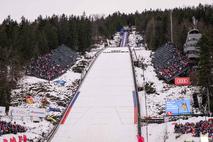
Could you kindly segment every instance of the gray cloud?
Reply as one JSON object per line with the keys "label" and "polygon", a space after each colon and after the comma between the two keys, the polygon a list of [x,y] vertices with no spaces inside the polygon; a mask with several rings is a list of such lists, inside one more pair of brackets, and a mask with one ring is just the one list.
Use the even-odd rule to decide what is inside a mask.
{"label": "gray cloud", "polygon": [[152,8],[153,9],[162,8],[160,9],[179,7],[198,5],[199,3],[206,4],[213,4],[212,0],[0,0],[0,21],[1,21],[9,15],[13,18],[19,21],[21,16],[25,16],[28,19],[33,20],[39,16],[37,15],[43,15],[43,16],[47,15],[49,16],[53,14],[60,14],[64,13],[69,15],[73,14],[76,15],[80,15],[85,11],[87,15],[94,14],[105,14],[105,15],[118,11],[126,13],[131,13],[137,11],[135,10],[141,11]]}

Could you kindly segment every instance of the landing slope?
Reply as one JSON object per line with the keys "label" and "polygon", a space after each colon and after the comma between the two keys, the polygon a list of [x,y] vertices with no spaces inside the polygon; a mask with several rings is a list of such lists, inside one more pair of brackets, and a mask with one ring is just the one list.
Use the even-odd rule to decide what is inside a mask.
{"label": "landing slope", "polygon": [[134,104],[133,97],[134,85],[129,52],[127,47],[120,48],[108,48],[103,51],[99,56],[88,74],[85,79],[80,89],[79,88],[80,93],[67,118],[64,124],[60,125],[58,130],[52,140],[52,142],[96,142],[137,142],[137,126],[134,122]]}

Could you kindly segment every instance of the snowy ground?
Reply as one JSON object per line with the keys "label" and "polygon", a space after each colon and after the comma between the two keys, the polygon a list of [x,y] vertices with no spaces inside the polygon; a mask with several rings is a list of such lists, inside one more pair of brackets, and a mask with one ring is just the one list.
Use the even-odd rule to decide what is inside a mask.
{"label": "snowy ground", "polygon": [[[136,51],[132,54],[134,54],[134,58],[136,61],[136,56],[141,61],[142,61],[145,66],[144,72],[142,68],[136,67],[135,68],[137,79],[137,83],[139,87],[143,87],[143,85],[147,82],[153,83],[153,86],[156,90],[156,92],[152,94],[146,94],[144,90],[139,92],[139,97],[141,108],[141,118],[147,117],[158,118],[162,118],[165,114],[165,104],[166,100],[172,99],[183,98],[190,98],[192,103],[192,94],[198,90],[198,87],[194,86],[177,86],[170,84],[165,83],[163,80],[159,80],[156,75],[154,68],[152,64],[151,59],[153,53],[149,50],[146,50],[144,46],[138,46],[136,43],[143,38],[135,32],[129,35],[129,46]],[[204,117],[192,117],[187,120],[179,120],[175,122],[172,122],[160,124],[151,124],[142,127],[142,133],[144,137],[146,142],[164,142],[164,138],[167,130],[168,134],[168,139],[165,141],[172,142],[182,142],[185,140],[194,140],[195,142],[199,142],[201,139],[193,137],[189,134],[182,135],[177,139],[175,138],[177,134],[174,134],[174,127],[173,123],[177,123],[182,122],[180,123],[191,122],[197,122],[206,118]],[[192,107],[192,112],[198,113],[200,112]],[[148,141],[146,136],[147,134],[147,128],[148,130]],[[146,103],[145,100],[145,95],[146,95]],[[147,106],[147,111],[145,110]]]}
{"label": "snowy ground", "polygon": [[[189,86],[177,86],[170,84],[165,83],[163,80],[159,80],[155,73],[154,68],[151,62],[151,51],[142,48],[140,49],[135,49],[136,51],[137,57],[142,60],[145,66],[144,74],[142,68],[135,67],[136,71],[137,77],[138,86],[142,87],[144,83],[149,82],[149,83],[153,83],[153,86],[156,90],[156,92],[152,94],[148,94],[146,95],[147,99],[147,106],[149,111],[147,112],[147,116],[156,117],[164,116],[165,114],[165,104],[166,100],[181,98],[190,98],[193,103],[191,95],[195,92],[197,91],[197,87]],[[145,95],[145,91],[142,91],[138,94],[143,98]],[[145,78],[145,80],[143,80],[143,79],[143,74]],[[144,112],[143,110],[142,113]]]}
{"label": "snowy ground", "polygon": [[110,40],[108,40],[108,46],[111,47],[118,47],[120,45],[121,37],[119,32],[115,33],[116,34],[112,37],[114,38]]}
{"label": "snowy ground", "polygon": [[[48,111],[47,115],[52,115],[60,116],[70,99],[72,99],[72,95],[76,90],[79,84],[79,79],[83,76],[79,73],[74,73],[70,68],[65,74],[56,79],[52,81],[48,81],[29,76],[25,76],[20,80],[16,89],[12,91],[12,102],[13,106],[18,106],[26,108],[29,107],[34,107],[36,108],[43,107],[47,109],[50,107],[56,108],[60,108],[61,112],[56,112]],[[136,54],[139,59],[143,61],[145,67],[144,72],[141,68],[135,67],[137,79],[137,83],[139,87],[143,87],[145,82],[152,82],[156,92],[152,94],[146,94],[146,104],[145,101],[145,92],[140,90],[139,94],[139,98],[141,106],[141,114],[142,118],[147,116],[154,117],[163,117],[165,114],[165,101],[168,99],[173,99],[187,97],[192,100],[192,96],[193,92],[197,92],[197,87],[189,86],[178,86],[170,85],[161,80],[157,79],[153,66],[151,62],[151,56],[153,53],[149,50],[145,50],[143,42],[142,44],[143,38],[138,33],[132,32],[129,36],[128,44],[132,49],[134,48]],[[164,138],[167,130],[168,139],[165,140],[168,142],[182,142],[185,140],[195,140],[193,141],[198,142],[201,140],[198,138],[192,137],[191,134],[187,134],[183,135],[176,139],[177,134],[174,134],[174,123],[197,122],[206,118],[204,117],[192,117],[187,120],[180,120],[166,123],[158,124],[151,124],[142,127],[142,133],[146,141],[147,142],[164,142]],[[28,130],[25,134],[32,140],[35,142],[51,131],[54,126],[53,124],[46,120],[42,120],[41,122],[37,123],[33,123],[30,118],[13,118],[13,120],[7,116],[0,119],[2,120],[11,121],[16,121],[16,123],[26,126]],[[120,37],[119,33],[116,33],[113,40],[109,40],[108,43],[110,47],[117,47],[120,43]],[[88,59],[83,59],[83,60],[87,60],[91,63],[92,59],[89,59],[90,57],[94,58],[95,53],[97,53],[103,46],[98,49],[94,49],[86,54]],[[27,95],[33,96],[34,100],[34,104],[26,104],[23,98]],[[60,79],[66,81],[65,86],[58,86],[53,82]],[[18,137],[19,134],[15,135],[11,134],[9,135],[5,135],[0,137],[0,142],[5,138],[8,138],[12,136]],[[40,101],[45,98],[48,102],[45,106]],[[200,112],[192,108],[192,112],[199,113]],[[148,139],[147,141],[146,134],[148,134]],[[143,81],[143,75],[146,78]],[[82,58],[76,63],[78,64]],[[146,110],[146,105],[147,107],[147,113]],[[146,131],[148,128],[148,132]]]}
{"label": "snowy ground", "polygon": [[[30,76],[25,76],[19,80],[17,87],[12,92],[12,106],[16,106],[26,108],[32,107],[35,108],[45,108],[47,112],[47,115],[52,115],[61,117],[61,113],[62,114],[73,95],[76,91],[80,81],[82,74],[78,73],[74,73],[71,67],[66,73],[59,77],[51,81],[49,81]],[[13,118],[6,116],[1,118],[1,120],[11,122],[11,121],[24,126],[28,129],[26,133],[28,139],[35,142],[44,137],[53,129],[54,125],[50,122],[44,119],[38,123],[33,123],[31,118],[27,117],[21,118]],[[99,51],[105,46],[99,44],[98,48],[94,49],[90,52],[87,52],[85,57],[82,56],[76,63],[74,66],[78,64],[82,60],[86,61],[90,63],[95,58],[95,54]],[[9,138],[12,136],[18,137],[18,135],[24,134],[22,133],[15,135],[12,134],[0,136],[0,142],[5,138]],[[27,96],[33,96],[33,103],[31,104],[26,103],[25,98]],[[56,80],[62,80],[66,81],[65,85],[61,86],[55,83]],[[60,112],[49,111],[49,107],[60,109]],[[47,103],[41,103],[45,99]],[[85,69],[89,67],[88,64]]]}
{"label": "snowy ground", "polygon": [[[136,60],[136,57],[144,64],[145,68],[144,70],[140,67],[135,67],[136,74],[137,78],[137,83],[139,87],[144,87],[142,86],[146,83],[153,83],[153,87],[155,88],[156,92],[151,94],[146,94],[147,102],[147,106],[148,110],[146,115],[145,111],[143,106],[142,109],[142,116],[159,117],[161,117],[165,115],[165,101],[171,99],[184,98],[186,97],[191,99],[191,103],[192,102],[192,97],[191,95],[195,92],[197,92],[197,87],[195,86],[176,86],[172,84],[168,84],[162,80],[161,79],[160,81],[155,72],[153,65],[151,61],[152,51],[148,50],[147,50],[143,47],[134,47],[135,43],[129,43],[129,44],[135,52],[133,52],[134,59]],[[138,35],[134,33],[129,36],[129,41],[133,41],[137,42],[138,41],[134,39],[140,35]],[[140,100],[142,101],[145,96],[145,91],[141,91],[139,92]],[[135,55],[134,53],[136,53],[136,56]],[[195,111],[194,108],[193,111]]]}
{"label": "snowy ground", "polygon": [[[195,123],[201,121],[199,120],[204,120],[209,118],[201,117],[192,117],[187,120],[183,120],[181,119],[175,122],[171,122],[159,124],[149,124],[148,127],[148,141],[151,142],[165,142],[164,139],[165,136],[168,136],[168,139],[166,139],[166,142],[184,142],[186,140],[191,142],[193,140],[195,142],[200,142],[200,138],[194,137],[193,138],[192,134],[186,134],[182,135],[176,134],[174,133],[174,129],[175,123],[180,123],[185,124],[187,122],[193,122]],[[144,135],[143,135],[146,141],[147,142],[146,133],[146,126],[144,126],[143,128],[142,126],[142,131]],[[178,137],[178,138],[175,137],[179,136]],[[167,131],[167,135],[166,133]]]}
{"label": "snowy ground", "polygon": [[137,124],[134,123],[134,108],[133,97],[134,85],[132,73],[131,62],[129,54],[129,51],[127,47],[106,48],[99,56],[95,62],[87,76],[81,86],[79,90],[79,95],[74,104],[64,124],[60,124],[58,129],[55,135],[52,140],[52,142],[59,142],[57,141],[65,142],[69,141],[78,142],[82,142],[86,140],[88,142],[98,142],[102,141],[107,142],[137,142]]}

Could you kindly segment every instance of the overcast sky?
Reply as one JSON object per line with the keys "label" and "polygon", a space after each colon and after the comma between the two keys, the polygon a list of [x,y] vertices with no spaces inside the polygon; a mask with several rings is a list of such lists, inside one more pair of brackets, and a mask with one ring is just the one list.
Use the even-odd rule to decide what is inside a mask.
{"label": "overcast sky", "polygon": [[20,17],[23,16],[27,18],[28,19],[33,20],[39,16],[37,15],[41,15],[46,16],[46,15],[50,16],[54,14],[64,14],[62,13],[69,15],[81,15],[85,10],[86,14],[86,15],[95,14],[103,14],[107,15],[114,12],[118,11],[128,13],[133,13],[137,10],[140,12],[144,10],[144,9],[148,9],[153,8],[151,9],[162,8],[160,9],[179,7],[192,6],[196,6],[200,3],[205,4],[213,4],[213,0],[0,0],[0,22],[9,15],[14,19],[20,21]]}

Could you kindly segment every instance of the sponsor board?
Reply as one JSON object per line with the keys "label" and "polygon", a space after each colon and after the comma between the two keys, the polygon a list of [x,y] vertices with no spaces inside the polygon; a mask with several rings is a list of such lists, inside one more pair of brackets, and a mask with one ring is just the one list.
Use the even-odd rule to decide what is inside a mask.
{"label": "sponsor board", "polygon": [[27,142],[27,138],[28,139],[26,135],[12,135],[8,137],[9,136],[5,137],[4,134],[1,138],[0,136],[0,142]]}
{"label": "sponsor board", "polygon": [[171,100],[167,101],[166,104],[166,114],[169,115],[176,115],[189,114],[191,113],[190,100],[191,99],[184,98],[186,99]]}
{"label": "sponsor board", "polygon": [[30,116],[31,117],[39,117],[43,118],[46,117],[46,109],[40,108],[28,108],[14,107],[10,107],[9,110],[9,115],[13,116],[26,117]]}
{"label": "sponsor board", "polygon": [[6,108],[1,106],[0,107],[0,116],[5,116],[5,114]]}
{"label": "sponsor board", "polygon": [[9,110],[9,115],[13,116],[17,116],[24,117],[29,115],[29,113],[26,108],[16,107],[10,107]]}
{"label": "sponsor board", "polygon": [[39,117],[43,118],[46,117],[46,110],[41,108],[30,108],[29,111],[30,114],[29,115],[33,117]]}
{"label": "sponsor board", "polygon": [[190,79],[189,77],[176,77],[175,80],[175,85],[190,85],[191,84]]}

